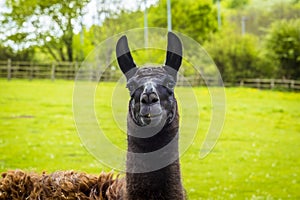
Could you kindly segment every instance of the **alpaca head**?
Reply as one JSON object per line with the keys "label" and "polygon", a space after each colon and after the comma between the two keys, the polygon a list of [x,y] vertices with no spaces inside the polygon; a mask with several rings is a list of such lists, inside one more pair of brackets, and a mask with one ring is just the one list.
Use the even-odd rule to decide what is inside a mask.
{"label": "alpaca head", "polygon": [[181,64],[182,56],[182,45],[179,38],[174,33],[168,32],[168,42],[166,60],[164,67],[147,67],[137,68],[130,53],[126,36],[122,36],[119,40],[116,47],[117,57],[120,68],[126,77],[127,79],[127,87],[130,93],[131,98],[129,104],[129,113],[130,117],[135,124],[140,127],[162,127],[169,123],[171,123],[175,117],[177,110],[177,104],[174,95],[174,87],[176,84],[176,80],[177,72]]}

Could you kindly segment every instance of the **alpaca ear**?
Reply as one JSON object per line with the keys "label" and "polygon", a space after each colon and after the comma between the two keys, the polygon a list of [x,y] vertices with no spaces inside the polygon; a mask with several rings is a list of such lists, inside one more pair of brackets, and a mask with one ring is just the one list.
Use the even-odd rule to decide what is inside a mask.
{"label": "alpaca ear", "polygon": [[171,32],[168,32],[168,39],[167,52],[165,66],[167,66],[171,68],[177,72],[179,69],[181,65],[182,59],[182,44],[178,36]]}
{"label": "alpaca ear", "polygon": [[124,34],[118,41],[116,47],[116,54],[119,66],[125,76],[126,76],[127,80],[131,78],[135,73],[137,69],[136,65],[134,62],[130,52],[128,44],[127,38]]}

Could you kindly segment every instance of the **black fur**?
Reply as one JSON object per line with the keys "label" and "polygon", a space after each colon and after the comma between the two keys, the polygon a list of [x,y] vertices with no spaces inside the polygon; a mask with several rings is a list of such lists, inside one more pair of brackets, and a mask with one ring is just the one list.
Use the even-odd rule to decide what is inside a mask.
{"label": "black fur", "polygon": [[180,40],[174,33],[170,32],[168,34],[168,41],[167,52],[166,61],[165,65],[170,67],[177,71],[178,71],[182,61],[182,45]]}
{"label": "black fur", "polygon": [[127,78],[127,86],[130,92],[131,98],[129,104],[129,108],[127,120],[127,135],[128,149],[126,166],[127,170],[126,177],[126,188],[124,192],[124,199],[129,200],[181,200],[185,199],[184,191],[181,180],[178,146],[179,131],[179,118],[177,104],[174,94],[174,87],[176,83],[176,78],[182,59],[182,46],[179,38],[174,34],[169,31],[166,61],[164,67],[151,67],[137,68],[130,53],[126,36],[121,37],[117,44],[117,55],[120,68]]}
{"label": "black fur", "polygon": [[[176,160],[169,165],[161,169],[152,172],[142,173],[133,173],[127,172],[126,177],[126,191],[127,195],[126,199],[146,200],[159,200],[163,199],[167,200],[180,200],[184,199],[184,192],[183,187],[181,181],[181,177],[179,160],[178,145],[178,123],[179,119],[177,112],[175,118],[171,124],[167,124],[161,131],[154,136],[150,138],[138,138],[128,135],[128,151],[138,153],[146,153],[154,151],[163,147],[167,144],[173,139],[177,140],[176,141],[175,145],[171,147],[173,149],[172,154],[168,151],[166,156],[162,159],[171,159]],[[128,154],[127,161],[127,168],[131,168],[136,167],[136,164],[143,168],[143,164],[138,163],[147,163],[147,160],[137,158],[130,154]],[[128,123],[134,123],[129,118]],[[153,159],[152,162],[156,162]]]}
{"label": "black fur", "polygon": [[126,36],[122,36],[118,41],[116,47],[116,53],[119,66],[122,71],[125,75],[128,80],[136,71],[136,65],[134,62],[129,49],[128,44],[127,38]]}

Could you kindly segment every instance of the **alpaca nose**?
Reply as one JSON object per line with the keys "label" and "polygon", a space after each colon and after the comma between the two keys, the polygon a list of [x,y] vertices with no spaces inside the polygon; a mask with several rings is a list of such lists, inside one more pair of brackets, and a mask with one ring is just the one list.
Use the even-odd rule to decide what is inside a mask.
{"label": "alpaca nose", "polygon": [[159,100],[156,90],[152,82],[149,82],[145,84],[144,90],[141,96],[141,103],[146,104],[152,104],[158,102]]}
{"label": "alpaca nose", "polygon": [[157,94],[153,92],[151,93],[143,93],[141,97],[141,103],[146,104],[153,104],[157,102],[158,102],[159,99],[158,98]]}

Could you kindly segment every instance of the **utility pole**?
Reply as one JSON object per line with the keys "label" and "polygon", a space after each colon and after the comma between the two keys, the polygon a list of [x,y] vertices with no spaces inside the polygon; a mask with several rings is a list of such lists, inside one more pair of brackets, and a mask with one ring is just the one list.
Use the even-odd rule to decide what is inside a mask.
{"label": "utility pole", "polygon": [[243,16],[241,20],[241,29],[242,35],[245,35],[246,31],[246,23],[247,17]]}
{"label": "utility pole", "polygon": [[171,5],[171,0],[167,0],[167,12],[168,26],[168,31],[172,31],[172,20]]}
{"label": "utility pole", "polygon": [[144,12],[144,36],[145,48],[148,47],[148,24],[147,9],[147,0],[144,0],[144,7],[145,5]]}
{"label": "utility pole", "polygon": [[220,30],[222,25],[221,22],[221,7],[220,0],[217,0],[217,4],[218,14],[217,18],[218,16],[218,27]]}
{"label": "utility pole", "polygon": [[83,59],[84,57],[83,47],[84,43],[84,31],[83,18],[82,9],[80,9],[80,24],[81,28],[80,33],[80,59]]}

